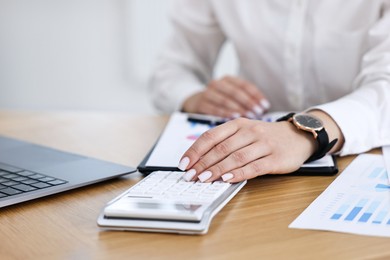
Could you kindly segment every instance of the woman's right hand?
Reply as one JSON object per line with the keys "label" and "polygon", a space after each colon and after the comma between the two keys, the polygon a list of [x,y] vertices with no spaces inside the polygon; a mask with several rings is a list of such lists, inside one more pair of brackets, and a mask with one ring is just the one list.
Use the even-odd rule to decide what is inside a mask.
{"label": "woman's right hand", "polygon": [[270,104],[261,91],[253,84],[237,77],[226,76],[221,79],[211,81],[205,90],[189,97],[183,104],[183,111],[191,113],[208,114],[227,118],[246,117],[254,119],[260,117],[270,108]]}

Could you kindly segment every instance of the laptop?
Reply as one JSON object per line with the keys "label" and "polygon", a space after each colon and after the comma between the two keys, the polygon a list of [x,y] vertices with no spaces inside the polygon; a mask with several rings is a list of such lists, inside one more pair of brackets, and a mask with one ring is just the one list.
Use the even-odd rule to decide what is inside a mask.
{"label": "laptop", "polygon": [[134,168],[83,156],[65,152],[19,140],[11,138],[0,136],[0,208],[61,192],[99,182],[114,178],[127,174],[135,172]]}

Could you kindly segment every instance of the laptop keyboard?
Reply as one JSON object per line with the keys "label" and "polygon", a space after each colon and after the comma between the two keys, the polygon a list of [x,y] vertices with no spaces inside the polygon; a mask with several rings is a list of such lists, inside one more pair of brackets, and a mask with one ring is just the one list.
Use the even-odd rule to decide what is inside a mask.
{"label": "laptop keyboard", "polygon": [[29,192],[54,186],[61,185],[68,182],[60,179],[59,179],[46,175],[25,170],[2,164],[0,164],[0,198],[9,197],[9,196],[18,195],[22,193]]}

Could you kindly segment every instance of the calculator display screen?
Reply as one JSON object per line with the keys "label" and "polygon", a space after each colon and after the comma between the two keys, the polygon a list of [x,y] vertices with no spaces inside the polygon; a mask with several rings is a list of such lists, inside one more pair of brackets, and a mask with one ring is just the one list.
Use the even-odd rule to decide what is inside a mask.
{"label": "calculator display screen", "polygon": [[135,202],[132,206],[135,208],[146,210],[167,210],[172,211],[189,212],[193,212],[200,208],[203,205],[193,204],[184,204],[178,203],[152,202]]}
{"label": "calculator display screen", "polygon": [[123,197],[123,198],[113,203],[105,208],[105,215],[109,217],[121,217],[153,219],[187,220],[192,220],[197,221],[201,220],[202,215],[209,205],[208,204],[174,201],[168,201],[145,198]]}

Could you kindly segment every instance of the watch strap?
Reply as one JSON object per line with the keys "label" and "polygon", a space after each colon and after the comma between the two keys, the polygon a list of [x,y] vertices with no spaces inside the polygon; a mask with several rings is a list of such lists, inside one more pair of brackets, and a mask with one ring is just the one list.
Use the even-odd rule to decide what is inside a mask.
{"label": "watch strap", "polygon": [[314,161],[323,157],[330,151],[337,142],[338,139],[334,139],[333,141],[329,142],[329,138],[325,128],[324,128],[317,132],[318,136],[316,139],[318,143],[318,147],[317,151],[310,156],[306,161],[306,163],[309,162]]}
{"label": "watch strap", "polygon": [[277,119],[276,122],[286,121],[293,117],[296,113],[292,112],[288,114]]}

